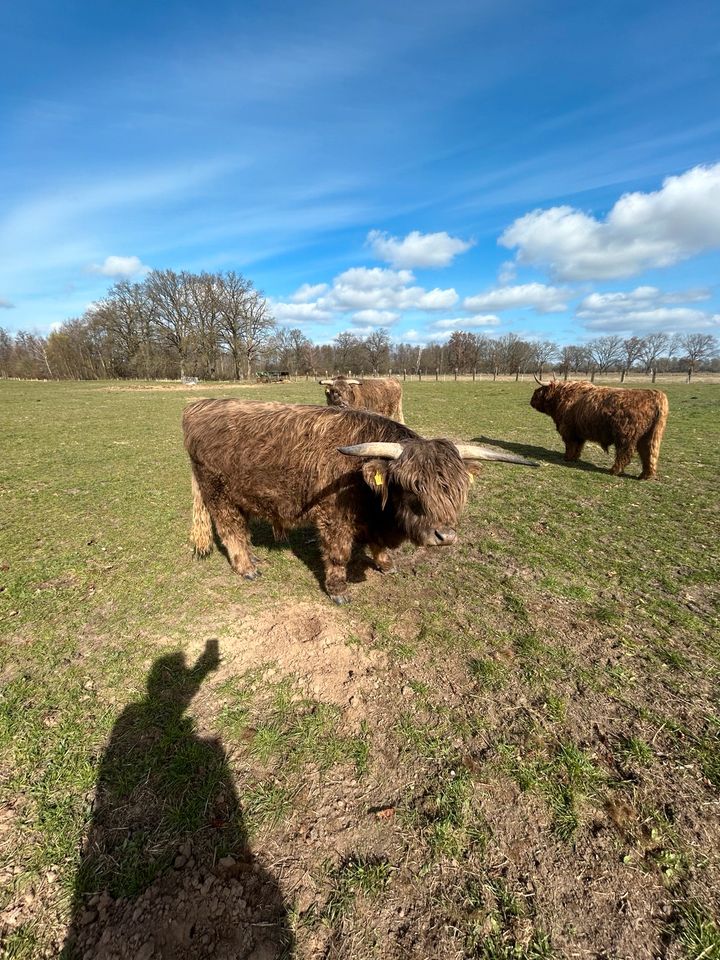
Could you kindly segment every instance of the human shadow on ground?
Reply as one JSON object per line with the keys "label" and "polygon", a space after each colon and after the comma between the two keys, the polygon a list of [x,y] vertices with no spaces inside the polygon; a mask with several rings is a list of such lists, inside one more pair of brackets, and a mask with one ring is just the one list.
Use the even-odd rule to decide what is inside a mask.
{"label": "human shadow on ground", "polygon": [[205,960],[270,960],[291,955],[293,942],[285,903],[276,879],[253,857],[227,756],[219,740],[199,737],[185,712],[207,675],[219,666],[218,642],[211,639],[197,662],[188,668],[181,652],[157,658],[148,675],[146,698],[127,707],[116,723],[101,761],[92,816],[75,881],[72,918],[61,957],[71,960]]}
{"label": "human shadow on ground", "polygon": [[610,471],[585,460],[565,461],[563,451],[554,451],[543,447],[494,438],[481,435],[473,438],[470,442],[494,446],[524,456],[562,465],[566,467],[593,472],[607,473]]}

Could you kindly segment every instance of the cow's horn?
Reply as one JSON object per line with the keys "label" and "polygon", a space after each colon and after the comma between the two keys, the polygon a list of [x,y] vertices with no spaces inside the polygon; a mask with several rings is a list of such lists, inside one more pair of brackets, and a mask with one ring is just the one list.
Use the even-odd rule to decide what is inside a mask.
{"label": "cow's horn", "polygon": [[331,379],[322,379],[317,382],[321,385],[329,385],[335,382]]}
{"label": "cow's horn", "polygon": [[534,374],[534,378],[536,382],[537,383],[542,385],[542,380],[537,377],[538,376]]}
{"label": "cow's horn", "polygon": [[462,459],[467,460],[501,461],[535,467],[539,467],[538,463],[512,454],[501,451],[496,451],[486,447],[476,445],[460,444],[454,444],[457,450]]}
{"label": "cow's horn", "polygon": [[347,379],[344,381],[348,384],[359,385],[361,381],[354,379]]}
{"label": "cow's horn", "polygon": [[398,459],[401,455],[403,451],[402,445],[398,443],[386,442],[370,442],[337,448],[341,453],[352,456],[373,457],[392,459]]}

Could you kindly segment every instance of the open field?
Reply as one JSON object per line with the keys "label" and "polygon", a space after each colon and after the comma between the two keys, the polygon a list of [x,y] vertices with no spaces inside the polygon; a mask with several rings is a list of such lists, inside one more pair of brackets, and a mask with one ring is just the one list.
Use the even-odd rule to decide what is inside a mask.
{"label": "open field", "polygon": [[252,584],[237,580],[219,551],[196,562],[187,543],[191,491],[179,420],[186,398],[209,395],[319,403],[321,388],[305,382],[258,387],[0,382],[0,629],[3,638],[0,713],[0,956],[57,957],[72,926],[68,957],[366,958],[515,960],[549,958],[720,960],[720,590],[720,383],[664,384],[671,410],[656,482],[640,483],[637,458],[622,479],[607,474],[612,457],[589,445],[580,464],[564,465],[553,423],[528,407],[532,383],[407,383],[405,421],[425,435],[494,443],[545,462],[539,471],[499,463],[482,465],[453,548],[400,551],[398,574],[384,577],[358,563],[350,608],[334,607],[318,586],[319,558],[310,530],[277,544],[263,523],[253,529],[265,574]]}

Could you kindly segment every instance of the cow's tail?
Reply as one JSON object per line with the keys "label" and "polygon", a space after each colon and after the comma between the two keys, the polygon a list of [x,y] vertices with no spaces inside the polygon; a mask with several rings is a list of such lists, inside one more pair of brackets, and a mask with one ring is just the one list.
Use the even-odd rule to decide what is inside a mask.
{"label": "cow's tail", "polygon": [[669,405],[667,397],[664,393],[659,392],[656,418],[649,435],[648,454],[648,464],[646,469],[652,477],[655,475],[658,461],[661,442],[664,434],[669,411]]}
{"label": "cow's tail", "polygon": [[213,544],[213,534],[211,517],[203,498],[194,470],[191,474],[191,482],[193,498],[193,506],[191,530],[191,540],[195,553],[200,556],[204,556],[211,552]]}

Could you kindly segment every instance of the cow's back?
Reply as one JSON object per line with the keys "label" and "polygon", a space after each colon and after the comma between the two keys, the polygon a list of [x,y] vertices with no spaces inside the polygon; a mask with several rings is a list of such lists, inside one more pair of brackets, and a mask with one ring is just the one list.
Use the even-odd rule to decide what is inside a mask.
{"label": "cow's back", "polygon": [[298,405],[266,402],[251,402],[232,399],[197,400],[189,405],[182,414],[185,445],[190,458],[216,471],[231,475],[241,469],[246,474],[253,470],[259,479],[270,469],[302,471],[312,476],[347,471],[348,458],[338,451],[337,447],[372,441],[401,442],[407,439],[418,438],[418,434],[401,424],[375,413],[329,406]]}

